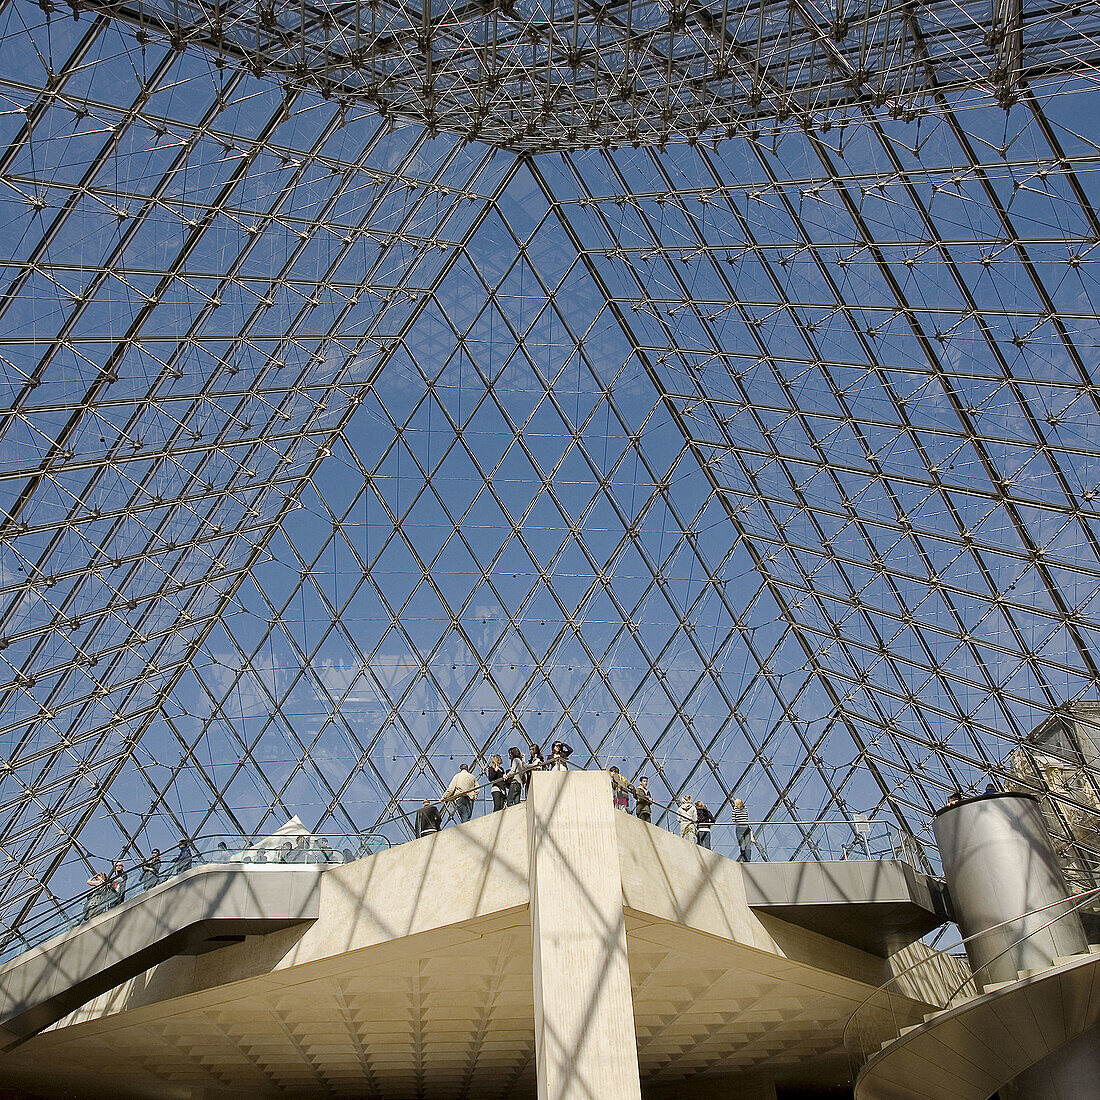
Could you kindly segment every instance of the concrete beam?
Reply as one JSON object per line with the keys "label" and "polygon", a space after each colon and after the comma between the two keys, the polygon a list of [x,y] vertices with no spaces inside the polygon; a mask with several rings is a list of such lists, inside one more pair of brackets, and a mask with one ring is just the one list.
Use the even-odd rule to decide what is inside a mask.
{"label": "concrete beam", "polygon": [[671,1085],[662,1086],[654,1090],[645,1090],[645,1100],[777,1100],[776,1086],[771,1079],[745,1075],[736,1075],[725,1077],[698,1077]]}
{"label": "concrete beam", "polygon": [[600,772],[546,772],[533,775],[527,805],[530,843],[531,903],[537,1087],[539,1100],[640,1100],[640,1084],[616,826],[608,774]]}

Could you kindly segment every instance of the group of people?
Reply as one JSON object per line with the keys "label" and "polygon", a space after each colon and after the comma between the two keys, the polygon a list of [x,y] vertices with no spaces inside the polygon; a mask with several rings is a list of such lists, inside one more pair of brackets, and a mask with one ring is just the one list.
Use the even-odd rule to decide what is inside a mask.
{"label": "group of people", "polygon": [[[184,838],[168,860],[162,860],[160,849],[154,849],[137,866],[137,886],[143,892],[192,868],[198,860],[208,863],[226,863],[239,858],[239,863],[343,863],[355,857],[350,851],[336,851],[324,837],[315,843],[310,836],[303,835],[282,842],[279,847],[263,848],[237,857],[232,854],[226,841],[221,839],[213,851],[200,857],[191,840]],[[126,899],[129,874],[123,861],[117,859],[108,872],[97,872],[86,881],[90,891],[85,895],[81,921],[86,921],[120,904]],[[359,854],[369,854],[370,848],[365,846],[365,851]]]}
{"label": "group of people", "polygon": [[684,794],[676,807],[676,813],[679,824],[680,836],[685,839],[694,840],[698,845],[709,849],[711,845],[710,836],[714,817],[704,802],[700,800],[693,801],[690,795]]}
{"label": "group of people", "polygon": [[[315,842],[307,833],[297,837],[293,842],[286,840],[276,849],[268,853],[258,852],[240,856],[240,862],[245,863],[259,862],[294,863],[314,863],[319,864],[348,862],[352,855],[351,851],[338,851],[331,846],[324,836]],[[227,862],[229,858],[228,846],[222,840],[214,857],[214,862]],[[364,854],[369,854],[368,847]]]}
{"label": "group of people", "polygon": [[[566,770],[573,748],[560,740],[552,744],[549,756],[545,756],[539,747],[532,744],[527,758],[518,747],[510,747],[507,765],[500,754],[491,755],[489,764],[481,773],[486,780],[492,799],[494,812],[516,804],[525,796],[534,772],[542,770]],[[417,838],[439,831],[443,828],[443,807],[451,807],[459,823],[470,821],[481,786],[472,764],[462,763],[439,802],[424,798],[416,816],[415,830]]]}
{"label": "group of people", "polygon": [[[546,757],[538,746],[532,744],[526,757],[518,747],[510,747],[507,760],[495,753],[482,773],[492,799],[494,812],[518,804],[527,793],[533,773],[542,770],[566,770],[573,748],[562,741],[555,741]],[[416,814],[415,831],[418,838],[443,829],[443,808],[451,808],[459,824],[470,820],[482,785],[472,764],[463,763],[438,801],[424,799]],[[109,872],[99,872],[87,880],[90,890],[85,899],[82,921],[90,919],[125,901],[128,875],[124,862],[116,861]],[[193,867],[197,854],[191,841],[185,838],[165,868],[159,849],[153,849],[138,867],[140,889],[146,890]],[[632,784],[615,765],[609,769],[614,807],[630,814],[630,800],[634,800],[633,814],[643,821],[651,823],[654,800],[645,775]],[[705,803],[685,793],[675,808],[680,836],[709,849],[714,816]],[[737,798],[731,805],[741,862],[751,860],[752,834],[743,800]],[[297,862],[319,854],[318,862],[342,860],[323,840],[317,853],[300,851],[288,840],[276,854],[275,862]],[[224,840],[213,857],[214,862],[225,862],[230,856]]]}
{"label": "group of people", "polygon": [[[485,778],[493,804],[493,812],[518,804],[526,794],[533,773],[542,770],[566,770],[572,747],[557,740],[546,758],[538,746],[531,745],[527,758],[517,746],[509,748],[507,763],[500,754],[494,754],[481,774]],[[472,764],[463,763],[438,801],[424,799],[416,814],[415,835],[421,837],[438,832],[443,828],[443,810],[451,807],[459,824],[470,821],[482,785]],[[609,770],[614,808],[630,814],[630,799],[634,800],[634,816],[651,823],[654,800],[645,775],[632,784],[614,765]],[[681,836],[709,849],[714,816],[703,800],[694,800],[686,793],[675,807]],[[743,800],[737,797],[732,804],[740,861],[751,861],[752,832]]]}
{"label": "group of people", "polygon": [[[682,838],[692,841],[707,849],[711,849],[711,833],[714,816],[704,801],[692,799],[686,792],[676,805],[676,816],[679,823],[679,833]],[[618,809],[629,813],[629,800],[632,795],[635,800],[635,815],[647,822],[651,821],[653,799],[648,787],[647,777],[643,776],[632,786],[613,765],[610,769],[614,805]],[[752,834],[744,801],[737,797],[732,804],[732,813],[739,851],[738,861],[747,862],[751,860]]]}
{"label": "group of people", "polygon": [[[126,898],[128,878],[128,873],[123,860],[115,860],[110,871],[93,874],[86,882],[90,889],[85,897],[81,920],[86,921],[122,903]],[[166,868],[162,864],[161,851],[154,848],[138,867],[138,884],[141,890],[148,890],[160,883],[191,868],[195,862],[196,853],[191,841],[185,838],[181,840],[178,849]]]}
{"label": "group of people", "polygon": [[[965,795],[960,789],[955,789],[949,795],[945,804],[945,808],[955,806],[966,799],[975,796],[971,795]],[[982,796],[998,795],[1001,791],[992,779],[986,785],[982,792]]]}

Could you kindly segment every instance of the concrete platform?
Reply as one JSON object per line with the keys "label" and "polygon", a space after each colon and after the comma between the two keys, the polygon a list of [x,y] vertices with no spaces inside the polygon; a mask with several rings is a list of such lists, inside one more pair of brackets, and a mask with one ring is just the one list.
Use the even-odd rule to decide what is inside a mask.
{"label": "concrete platform", "polygon": [[773,915],[860,949],[884,956],[895,953],[949,920],[949,905],[943,880],[931,878],[899,860],[848,860],[842,861],[752,863],[743,865],[747,901],[755,912]]}
{"label": "concrete platform", "polygon": [[[605,774],[537,774],[527,803],[325,872],[320,876],[317,918],[307,925],[255,936],[206,954],[168,958],[101,995],[0,1059],[0,1080],[41,1096],[205,1100],[277,1097],[487,1098],[590,1095],[579,1063],[560,1076],[556,1092],[545,1092],[550,1075],[539,1071],[536,1047],[550,1048],[542,1018],[567,1028],[579,1018],[548,1003],[550,973],[554,998],[587,998],[619,1028],[591,1046],[597,1057],[633,1031],[641,1096],[715,1096],[719,1082],[738,1083],[743,1096],[774,1096],[774,1082],[834,1086],[850,1082],[841,1034],[855,1007],[905,965],[751,908],[743,866],[614,810]],[[537,817],[564,813],[564,783],[572,788],[560,838]],[[599,1001],[603,982],[629,983],[629,997]],[[931,1006],[913,999],[910,1017],[915,1024]],[[570,943],[574,932],[591,947]]]}
{"label": "concrete platform", "polygon": [[55,937],[0,966],[0,1049],[9,1049],[127,979],[175,956],[196,954],[253,936],[260,936],[315,919],[319,913],[320,869],[315,867],[204,866],[185,873]]}

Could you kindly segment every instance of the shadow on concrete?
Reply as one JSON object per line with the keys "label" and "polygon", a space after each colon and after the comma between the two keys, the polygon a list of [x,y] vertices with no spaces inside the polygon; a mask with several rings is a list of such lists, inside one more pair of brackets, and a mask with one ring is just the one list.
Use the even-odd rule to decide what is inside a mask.
{"label": "shadow on concrete", "polygon": [[174,956],[203,953],[254,935],[262,935],[316,919],[319,911],[320,868],[310,866],[277,868],[211,865],[191,870],[31,949],[0,967],[0,1049],[10,1050],[97,996]]}

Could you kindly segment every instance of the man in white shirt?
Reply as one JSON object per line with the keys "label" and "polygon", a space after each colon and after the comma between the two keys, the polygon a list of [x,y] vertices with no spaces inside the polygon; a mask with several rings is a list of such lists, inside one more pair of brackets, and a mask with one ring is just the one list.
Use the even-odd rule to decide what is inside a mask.
{"label": "man in white shirt", "polygon": [[473,774],[470,766],[463,763],[444,794],[443,801],[452,802],[455,808],[456,814],[460,823],[468,822],[472,816],[474,800],[477,796],[477,779]]}

